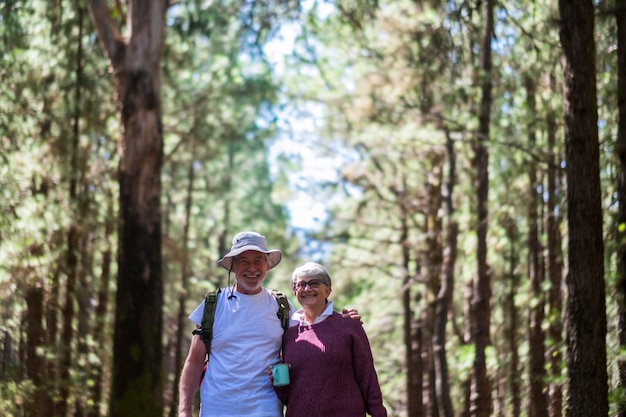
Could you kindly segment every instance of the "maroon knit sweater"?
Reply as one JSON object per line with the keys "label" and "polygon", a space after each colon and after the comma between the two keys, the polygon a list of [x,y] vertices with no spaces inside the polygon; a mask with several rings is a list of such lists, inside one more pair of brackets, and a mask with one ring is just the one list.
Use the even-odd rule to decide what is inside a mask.
{"label": "maroon knit sweater", "polygon": [[364,417],[367,413],[374,417],[387,417],[387,411],[383,405],[381,392],[374,366],[372,353],[366,333],[359,321],[342,317],[339,313],[336,312],[320,323],[309,326],[300,325],[289,329],[283,336],[283,348],[284,362],[290,364],[290,385],[283,387],[275,387],[277,394],[286,407],[286,417]]}

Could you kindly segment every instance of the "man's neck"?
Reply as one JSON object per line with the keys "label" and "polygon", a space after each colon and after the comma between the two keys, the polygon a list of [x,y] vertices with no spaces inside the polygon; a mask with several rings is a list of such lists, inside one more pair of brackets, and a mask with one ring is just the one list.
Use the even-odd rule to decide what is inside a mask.
{"label": "man's neck", "polygon": [[258,287],[258,288],[252,290],[240,288],[236,283],[235,285],[235,291],[245,295],[252,295],[260,293],[262,291],[262,287]]}

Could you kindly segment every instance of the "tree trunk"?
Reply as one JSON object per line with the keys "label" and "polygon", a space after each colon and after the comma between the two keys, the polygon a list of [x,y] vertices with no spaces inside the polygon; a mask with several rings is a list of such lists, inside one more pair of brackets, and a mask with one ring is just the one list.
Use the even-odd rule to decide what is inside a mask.
{"label": "tree trunk", "polygon": [[42,286],[38,282],[26,289],[25,297],[27,308],[26,326],[27,330],[26,353],[26,375],[34,383],[35,391],[26,400],[24,417],[46,417],[49,415],[42,408],[42,403],[40,399],[45,388],[42,372],[43,368],[43,359],[39,351],[43,348],[43,302],[44,296]]}
{"label": "tree trunk", "polygon": [[[535,162],[531,160],[529,164],[529,181],[528,222],[529,226],[528,235],[528,270],[530,282],[531,294],[529,322],[529,417],[547,417],[548,407],[545,386],[546,377],[545,362],[545,338],[543,327],[545,302],[542,286],[544,276],[541,259],[542,250],[539,237],[539,207],[537,171]],[[529,138],[528,149],[533,149],[536,145],[535,121],[536,117],[536,93],[535,82],[531,75],[525,76],[526,99],[528,110],[528,134]]]}
{"label": "tree trunk", "polygon": [[518,248],[517,244],[518,240],[518,232],[516,222],[509,217],[506,228],[507,238],[510,244],[509,263],[509,282],[508,292],[506,296],[505,306],[509,320],[506,326],[506,335],[507,349],[505,355],[509,361],[509,377],[512,413],[511,411],[511,417],[519,417],[521,414],[521,392],[520,363],[518,351],[518,336],[519,316],[518,309],[515,302],[515,297],[519,289],[519,275],[516,271],[519,264]]}
{"label": "tree trunk", "polygon": [[591,0],[559,0],[560,20],[560,37],[564,54],[566,163],[569,243],[568,263],[566,321],[568,380],[569,385],[566,403],[566,416],[571,417],[606,417],[608,413],[608,391],[606,353],[606,323],[601,194],[599,172],[599,146],[597,122],[594,22],[594,6]]}
{"label": "tree trunk", "polygon": [[[626,223],[626,0],[616,0],[616,7],[618,78],[618,119],[617,152],[620,162],[617,187],[618,193],[618,232],[618,267],[616,289],[616,298],[618,325],[618,340],[620,351],[626,350],[626,231],[623,227]],[[626,359],[618,359],[618,386],[626,392]],[[617,417],[626,417],[626,400],[622,399],[621,403],[617,404]]]}
{"label": "tree trunk", "polygon": [[437,297],[433,338],[433,357],[435,372],[435,384],[438,413],[440,417],[454,417],[450,392],[448,368],[446,355],[446,330],[448,314],[452,298],[454,283],[454,268],[457,256],[457,247],[458,225],[453,219],[454,212],[453,199],[453,191],[456,178],[456,156],[453,143],[448,132],[446,132],[446,145],[448,161],[448,174],[445,204],[448,223],[446,248],[444,254],[441,271],[441,285]]}
{"label": "tree trunk", "polygon": [[472,333],[472,338],[475,348],[475,358],[472,366],[471,385],[471,400],[470,413],[471,417],[489,417],[492,411],[491,384],[487,373],[486,362],[486,350],[490,343],[490,319],[491,311],[490,302],[491,294],[490,275],[487,262],[488,196],[489,180],[488,176],[489,154],[486,144],[489,138],[490,124],[490,114],[492,103],[492,88],[491,73],[492,69],[491,48],[491,42],[494,25],[494,0],[485,0],[483,4],[484,10],[482,15],[484,19],[481,52],[481,72],[480,81],[482,93],[479,115],[479,129],[475,147],[474,166],[476,170],[477,211],[478,215],[476,228],[477,240],[477,271],[472,291],[471,323]]}
{"label": "tree trunk", "polygon": [[63,308],[63,327],[61,337],[59,367],[59,398],[56,404],[56,408],[55,415],[62,417],[67,415],[68,407],[68,403],[71,391],[71,378],[70,369],[72,365],[73,352],[72,345],[74,334],[73,328],[75,313],[75,296],[77,275],[79,242],[80,236],[77,225],[72,223],[67,233],[67,248],[65,268],[66,268],[67,278],[65,292],[65,304]]}
{"label": "tree trunk", "polygon": [[91,388],[91,398],[93,405],[89,410],[88,417],[98,417],[103,395],[103,366],[105,359],[104,347],[108,345],[107,341],[109,333],[105,330],[108,328],[107,314],[109,307],[109,287],[111,271],[112,253],[110,239],[114,229],[114,224],[115,220],[113,210],[113,203],[112,196],[107,195],[108,204],[105,222],[105,230],[104,239],[106,248],[102,255],[100,281],[97,296],[97,305],[95,311],[95,331],[93,336],[95,346],[99,347],[97,353],[99,357],[99,365],[91,367],[90,373],[93,384]]}
{"label": "tree trunk", "polygon": [[408,241],[408,232],[409,228],[407,218],[406,211],[403,207],[401,220],[402,226],[400,241],[402,245],[403,265],[406,272],[403,280],[402,297],[405,356],[407,367],[406,385],[407,387],[407,417],[423,417],[422,400],[422,368],[420,362],[420,354],[419,344],[415,343],[417,336],[414,327],[414,317],[411,299],[411,287],[412,279],[409,272],[410,258],[410,245]]}
{"label": "tree trunk", "polygon": [[0,365],[0,381],[3,381],[8,378],[10,370],[12,369],[14,364],[13,353],[13,340],[11,334],[8,330],[4,330],[2,338],[2,361]]}
{"label": "tree trunk", "polygon": [[[79,373],[77,381],[79,387],[85,386],[89,386],[91,370],[95,366],[89,358],[91,354],[97,354],[102,347],[101,346],[90,343],[91,338],[94,333],[94,326],[96,323],[93,319],[93,310],[92,301],[93,289],[87,275],[88,271],[93,271],[93,266],[92,249],[89,245],[92,236],[88,234],[83,236],[81,247],[81,266],[78,278],[78,287],[76,293],[76,299],[79,309],[79,313],[77,319],[78,323],[77,346],[77,355],[79,362],[75,368]],[[74,417],[85,417],[95,412],[93,400],[88,396],[91,394],[90,390],[85,390],[81,389],[76,395],[75,401],[76,405],[75,410]],[[88,217],[86,212],[87,207],[83,205],[84,220]]]}
{"label": "tree trunk", "polygon": [[447,317],[451,303],[454,277],[454,267],[456,260],[457,252],[456,247],[457,243],[458,227],[457,222],[452,221],[448,224],[446,255],[444,261],[442,273],[442,285],[439,292],[436,308],[433,342],[433,357],[435,373],[435,383],[436,399],[439,417],[453,417],[454,415],[450,394],[449,377],[446,353],[446,333]]}
{"label": "tree trunk", "polygon": [[[549,335],[551,344],[547,351],[550,360],[549,417],[562,417],[562,397],[561,376],[562,356],[561,352],[562,336],[562,293],[561,289],[563,268],[560,225],[561,219],[557,196],[561,195],[559,162],[562,159],[555,156],[559,154],[556,144],[556,134],[557,130],[555,112],[549,109],[547,120],[547,129],[549,160],[548,173],[547,230],[548,250],[548,271],[550,283],[549,298]],[[554,87],[554,75],[549,75],[550,85]]]}
{"label": "tree trunk", "polygon": [[[424,379],[425,407],[425,413],[430,417],[439,417],[439,407],[437,399],[437,373],[435,363],[435,350],[434,346],[436,317],[438,306],[440,301],[439,294],[441,287],[443,254],[442,237],[442,221],[441,212],[443,200],[442,195],[443,173],[442,155],[432,151],[427,158],[429,165],[427,179],[425,186],[427,198],[426,207],[426,224],[425,228],[426,242],[424,265],[424,270],[426,302],[422,322],[422,362],[428,365],[428,378]],[[446,310],[443,314],[447,314],[447,305]]]}
{"label": "tree trunk", "polygon": [[177,406],[179,400],[178,393],[178,387],[180,380],[180,375],[183,364],[183,350],[184,330],[188,328],[185,324],[187,317],[185,302],[189,295],[189,278],[190,274],[189,255],[189,231],[191,220],[191,210],[193,203],[194,174],[195,172],[194,165],[195,161],[194,154],[195,142],[193,136],[190,139],[190,153],[191,157],[188,168],[188,178],[187,193],[185,205],[185,220],[183,228],[182,246],[182,269],[181,284],[182,290],[179,296],[178,303],[177,326],[177,333],[175,343],[175,353],[173,395],[172,407],[170,409],[170,417],[176,417],[178,411]]}
{"label": "tree trunk", "polygon": [[[89,201],[89,193],[84,192],[90,187],[82,181],[86,178],[84,164],[78,163],[82,158],[80,145],[80,120],[82,116],[82,101],[81,103],[83,72],[83,56],[82,39],[84,20],[84,7],[82,3],[77,6],[78,36],[75,69],[76,84],[74,92],[73,137],[71,153],[71,184],[70,191],[71,203],[76,209],[77,214],[74,221],[82,225],[88,220]],[[75,292],[75,297],[78,308],[77,320],[78,324],[76,339],[76,356],[79,360],[75,362],[74,370],[79,374],[74,379],[72,386],[87,386],[90,364],[88,339],[91,332],[90,326],[91,314],[91,293],[86,274],[91,270],[91,252],[88,246],[88,231],[78,233],[75,250],[79,257],[80,266],[77,270],[75,280],[78,285]],[[89,390],[75,390],[74,398],[75,406],[74,417],[86,417],[89,402],[88,398]]]}
{"label": "tree trunk", "polygon": [[160,69],[164,36],[166,1],[137,0],[129,2],[129,25],[132,34],[128,41],[123,40],[109,14],[107,2],[100,0],[89,0],[89,6],[93,21],[115,75],[117,100],[122,132],[119,150],[119,173],[120,196],[118,269],[113,357],[113,378],[110,403],[110,417],[138,416],[151,417],[163,417],[162,303],[163,299],[161,239],[161,169],[163,158],[163,137],[160,83]]}
{"label": "tree trunk", "polygon": [[[46,337],[46,347],[49,352],[52,352],[54,359],[60,351],[60,344],[58,339],[60,294],[60,272],[61,266],[57,265],[50,279],[50,288],[46,308],[46,329],[45,333]],[[56,359],[45,360],[46,384],[48,393],[42,397],[42,402],[46,410],[54,410],[57,399],[51,394],[58,392],[58,364]]]}

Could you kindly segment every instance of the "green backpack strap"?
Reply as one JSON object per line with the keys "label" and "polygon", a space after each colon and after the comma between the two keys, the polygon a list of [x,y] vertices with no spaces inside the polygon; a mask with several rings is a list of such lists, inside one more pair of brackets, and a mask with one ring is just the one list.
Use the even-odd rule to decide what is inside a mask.
{"label": "green backpack strap", "polygon": [[210,355],[213,332],[213,325],[215,314],[218,295],[221,291],[221,289],[217,289],[219,290],[208,292],[205,297],[205,302],[202,320],[200,329],[196,329],[191,333],[194,335],[200,335],[205,344],[207,357]]}
{"label": "green backpack strap", "polygon": [[[207,355],[210,355],[213,332],[213,326],[218,296],[222,289],[220,289],[206,293],[203,315],[200,328],[193,330],[192,335],[200,335],[205,344]],[[284,331],[289,328],[290,316],[290,308],[288,300],[286,296],[283,292],[276,290],[272,290],[272,293],[276,300],[279,307],[277,313],[279,320]]]}
{"label": "green backpack strap", "polygon": [[283,330],[285,331],[289,328],[290,318],[290,308],[288,300],[286,296],[283,292],[276,290],[271,290],[279,306],[277,313],[277,315],[281,323]]}

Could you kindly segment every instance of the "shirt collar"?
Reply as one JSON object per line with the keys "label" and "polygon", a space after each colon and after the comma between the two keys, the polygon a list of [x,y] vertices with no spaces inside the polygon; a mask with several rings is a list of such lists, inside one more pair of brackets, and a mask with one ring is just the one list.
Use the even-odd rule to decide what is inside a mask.
{"label": "shirt collar", "polygon": [[[323,312],[320,316],[316,318],[313,324],[316,324],[321,322],[333,314],[334,309],[333,308],[333,302],[329,301],[326,306],[325,310]],[[306,321],[304,317],[304,309],[300,309],[293,314],[292,319],[298,321],[302,325],[312,325]]]}

